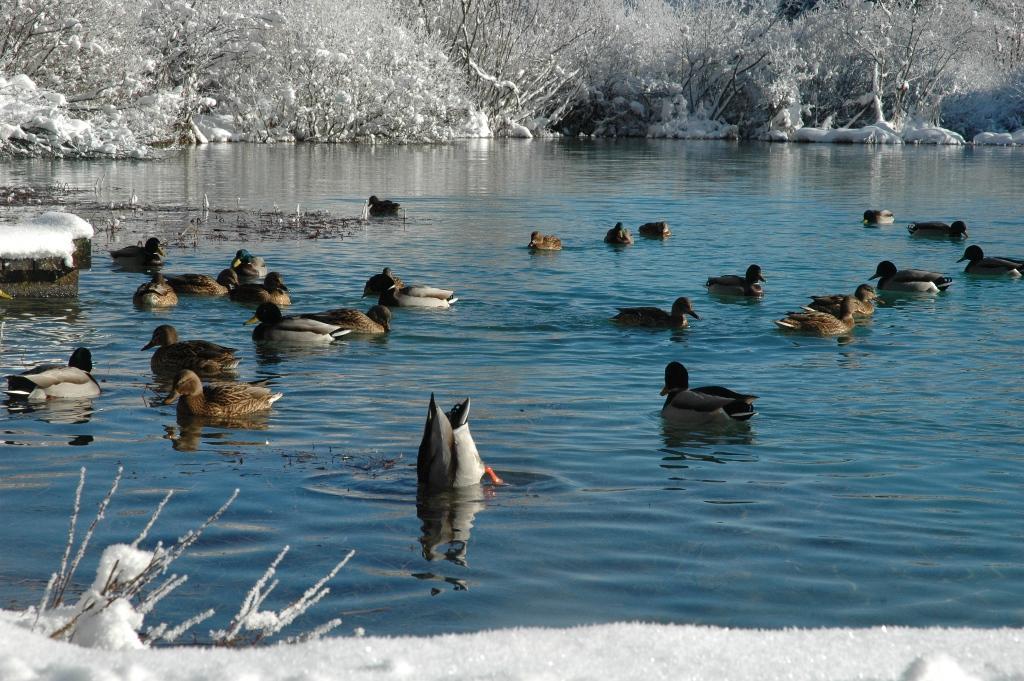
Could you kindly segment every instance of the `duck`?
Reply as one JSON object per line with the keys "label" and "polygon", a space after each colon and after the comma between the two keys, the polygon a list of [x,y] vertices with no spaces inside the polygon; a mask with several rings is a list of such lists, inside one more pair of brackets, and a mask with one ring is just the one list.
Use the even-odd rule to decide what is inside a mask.
{"label": "duck", "polygon": [[263,258],[259,256],[254,256],[246,249],[239,249],[232,260],[231,267],[236,273],[241,281],[250,281],[266,277],[268,273],[268,268]]}
{"label": "duck", "polygon": [[0,299],[12,300],[15,298],[1,289],[0,290]]}
{"label": "duck", "polygon": [[221,271],[216,278],[204,274],[188,273],[180,275],[167,275],[165,278],[168,284],[180,295],[218,296],[228,294],[231,287],[238,285],[239,280],[234,270],[228,268]]}
{"label": "duck", "polygon": [[171,375],[187,369],[204,376],[215,376],[236,368],[239,363],[235,349],[203,340],[179,340],[175,327],[170,325],[160,325],[155,328],[149,342],[139,350],[143,351],[156,347],[150,362],[153,373],[160,375]]}
{"label": "duck", "polygon": [[253,316],[243,324],[258,324],[252,334],[253,340],[260,342],[279,342],[308,344],[329,343],[351,332],[350,330],[337,325],[301,315],[293,315],[283,316],[279,307],[273,303],[261,303]]}
{"label": "duck", "polygon": [[763,287],[757,282],[765,282],[760,266],[752,263],[747,269],[744,276],[732,275],[726,275],[708,278],[705,285],[710,293],[725,295],[746,296],[751,297],[763,295]]}
{"label": "duck", "polygon": [[286,306],[291,304],[290,296],[281,276],[278,272],[274,271],[267,274],[262,284],[254,283],[241,284],[230,286],[228,296],[233,301],[248,304],[273,303],[279,306]]}
{"label": "duck", "polygon": [[603,242],[616,245],[632,245],[634,242],[629,230],[623,226],[622,222],[617,222],[614,227],[607,232]]}
{"label": "duck", "polygon": [[365,314],[360,310],[349,308],[339,308],[317,313],[305,314],[301,316],[337,326],[341,328],[347,329],[356,334],[384,334],[389,332],[392,314],[389,308],[380,304],[372,306]]}
{"label": "duck", "polygon": [[543,250],[556,251],[562,249],[562,242],[556,235],[545,235],[538,231],[532,231],[528,248],[535,250]]}
{"label": "duck", "polygon": [[273,392],[265,386],[236,382],[217,382],[204,386],[199,376],[191,369],[184,369],[176,375],[170,394],[163,400],[163,404],[171,404],[178,400],[177,411],[179,416],[231,417],[265,410],[282,397],[283,393]]}
{"label": "duck", "polygon": [[908,226],[908,231],[912,236],[922,237],[963,239],[968,237],[967,226],[961,219],[949,224],[937,221],[910,223]]}
{"label": "duck", "polygon": [[890,261],[883,261],[878,264],[875,274],[868,279],[879,279],[877,290],[884,290],[897,292],[924,293],[934,293],[946,290],[954,281],[937,272],[912,269],[908,270],[898,270],[894,263]]}
{"label": "duck", "polygon": [[432,392],[417,459],[417,476],[420,487],[431,493],[479,484],[485,473],[495,485],[504,483],[490,467],[483,464],[469,429],[468,421],[471,404],[470,398],[456,404],[447,414],[439,408]]}
{"label": "duck", "polygon": [[152,308],[163,307],[171,307],[178,304],[178,297],[175,291],[166,281],[163,275],[157,271],[153,276],[151,281],[144,283],[137,288],[133,296],[133,303],[138,307]]}
{"label": "duck", "polygon": [[665,367],[665,385],[660,394],[667,396],[661,411],[662,417],[673,421],[694,424],[708,424],[738,422],[748,420],[757,414],[752,405],[757,396],[740,394],[719,386],[708,386],[690,389],[688,383],[688,372],[684,365],[674,360]]}
{"label": "duck", "polygon": [[458,301],[453,290],[421,285],[405,286],[402,280],[394,274],[390,267],[385,267],[382,272],[369,278],[364,286],[362,297],[370,295],[381,295],[393,287],[397,287],[398,293],[407,296],[431,298],[436,298],[447,301],[451,304]]}
{"label": "duck", "polygon": [[[442,289],[430,289],[426,287],[408,287],[401,289],[394,285],[379,294],[378,304],[389,307],[409,307],[420,308],[449,309],[451,305],[458,301],[453,292]],[[425,291],[436,292],[437,295],[418,294]],[[442,297],[444,294],[452,294],[448,297]]]}
{"label": "duck", "polygon": [[788,312],[785,318],[773,321],[780,329],[791,331],[799,331],[824,336],[847,334],[852,330],[855,324],[854,311],[856,300],[855,296],[844,296],[839,306],[838,314],[815,310],[799,312]]}
{"label": "duck", "polygon": [[672,233],[666,221],[653,222],[646,223],[639,226],[638,233],[645,237],[665,239],[672,235]]}
{"label": "duck", "polygon": [[980,246],[971,245],[966,248],[963,256],[956,262],[969,261],[965,268],[966,273],[974,275],[983,275],[1006,276],[1017,278],[1021,277],[1024,272],[1024,265],[1015,261],[985,256]]}
{"label": "duck", "polygon": [[883,209],[879,210],[866,210],[863,215],[863,224],[868,225],[884,225],[893,224],[895,220],[894,213],[890,210]]}
{"label": "duck", "polygon": [[652,307],[618,308],[619,312],[612,320],[623,325],[664,328],[684,328],[688,326],[687,314],[698,320],[702,319],[695,311],[689,298],[685,297],[679,297],[673,302],[670,313],[659,308]]}
{"label": "duck", "polygon": [[393,216],[397,215],[401,205],[400,203],[385,199],[383,200],[372,194],[367,200],[368,215],[372,217],[376,217]]}
{"label": "duck", "polygon": [[87,398],[99,396],[101,391],[97,382],[91,373],[93,368],[91,350],[81,346],[73,351],[67,365],[49,364],[39,365],[20,374],[7,376],[8,388],[6,392],[13,397],[25,398],[31,401],[40,401],[52,398]]}
{"label": "duck", "polygon": [[124,247],[120,249],[110,251],[110,255],[117,264],[129,267],[154,267],[163,265],[166,254],[160,241],[155,237],[150,237],[146,242]]}
{"label": "duck", "polygon": [[396,275],[390,267],[384,267],[381,273],[371,276],[367,281],[364,286],[362,297],[370,295],[378,295],[394,285],[397,285],[401,289],[404,285],[403,281]]}
{"label": "duck", "polygon": [[[855,316],[867,317],[873,315],[876,306],[873,302],[878,296],[874,288],[868,284],[860,284],[853,294],[853,312]],[[842,302],[847,296],[843,294],[832,294],[834,295],[812,296],[812,303],[803,308],[808,311],[818,311],[838,315]]]}

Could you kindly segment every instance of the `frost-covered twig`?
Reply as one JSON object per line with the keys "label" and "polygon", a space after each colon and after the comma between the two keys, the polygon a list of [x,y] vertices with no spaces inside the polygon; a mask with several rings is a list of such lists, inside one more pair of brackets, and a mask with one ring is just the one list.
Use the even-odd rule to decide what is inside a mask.
{"label": "frost-covered twig", "polygon": [[[64,553],[61,560],[59,570],[56,576],[55,585],[60,585],[64,583],[68,563],[74,542],[75,530],[80,510],[81,497],[84,486],[86,471],[86,467],[80,468],[80,476],[78,485],[76,491],[72,512],[69,521],[69,530]],[[59,600],[55,600],[51,605],[55,606],[59,604]]]}
{"label": "frost-covered twig", "polygon": [[168,491],[164,498],[155,509],[146,525],[130,546],[136,549],[140,543],[144,540],[155,523],[164,508],[174,494],[174,489]]}

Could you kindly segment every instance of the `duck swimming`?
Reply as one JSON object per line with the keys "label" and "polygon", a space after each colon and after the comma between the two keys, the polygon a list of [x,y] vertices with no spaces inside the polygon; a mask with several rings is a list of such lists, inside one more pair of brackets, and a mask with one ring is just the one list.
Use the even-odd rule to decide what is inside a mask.
{"label": "duck swimming", "polygon": [[556,235],[545,235],[538,231],[532,231],[528,248],[535,250],[562,250],[562,241]]}
{"label": "duck swimming", "polygon": [[231,417],[269,409],[271,405],[284,395],[280,392],[275,393],[266,387],[247,383],[229,382],[217,382],[204,386],[199,376],[193,371],[185,369],[176,376],[172,389],[168,396],[163,400],[163,404],[172,404],[181,397],[177,407],[178,416]]}
{"label": "duck swimming", "polygon": [[262,257],[253,255],[246,249],[239,249],[236,253],[232,261],[231,266],[241,281],[246,282],[266,277],[268,273],[268,267]]}
{"label": "duck swimming", "polygon": [[158,272],[153,275],[152,281],[144,283],[138,287],[133,296],[133,304],[139,307],[149,308],[170,307],[178,304],[178,296],[172,287],[166,282],[164,276]]}
{"label": "duck swimming", "polygon": [[180,341],[175,327],[168,325],[160,325],[154,329],[151,340],[139,350],[143,351],[156,347],[150,362],[153,373],[160,375],[174,375],[187,368],[202,376],[216,376],[238,367],[239,359],[235,355],[236,349],[203,340],[190,340]]}
{"label": "duck swimming", "polygon": [[98,384],[91,374],[93,368],[91,352],[86,348],[82,347],[76,349],[71,355],[67,365],[47,364],[34,367],[18,375],[7,376],[8,388],[6,392],[12,396],[25,398],[31,401],[39,401],[51,398],[85,398],[98,396],[101,392]]}
{"label": "duck swimming", "polygon": [[155,267],[163,265],[166,254],[158,238],[151,237],[143,244],[133,245],[110,251],[111,256],[117,264],[126,267]]}
{"label": "duck swimming", "polygon": [[328,343],[352,332],[348,329],[301,315],[283,316],[279,307],[273,303],[263,303],[258,307],[254,316],[247,320],[244,324],[254,324],[259,323],[253,331],[252,337],[254,341],[312,344]]}
{"label": "duck swimming", "polygon": [[[404,286],[402,281],[389,267],[385,267],[382,272],[369,278],[364,286],[363,297],[373,294],[379,296],[394,287],[397,295],[426,298],[437,298],[450,304],[458,301],[453,290],[421,285]],[[420,306],[430,307],[435,305],[428,303]]]}
{"label": "duck swimming", "polygon": [[233,301],[248,304],[273,303],[279,306],[286,306],[291,304],[289,290],[285,285],[280,274],[275,271],[267,274],[262,284],[252,283],[234,285],[229,274],[224,280],[230,282],[228,296]]}
{"label": "duck swimming", "polygon": [[371,195],[368,199],[367,203],[368,215],[372,217],[378,217],[393,216],[397,215],[401,205],[400,203],[385,199],[379,199],[376,195]]}
{"label": "duck swimming", "polygon": [[1007,276],[1014,278],[1020,278],[1024,272],[1024,265],[1015,261],[985,256],[980,246],[970,244],[965,251],[962,257],[956,262],[969,261],[965,268],[966,273],[974,275]]}
{"label": "duck swimming", "polygon": [[898,270],[892,261],[883,261],[878,264],[875,274],[868,279],[879,279],[878,289],[897,292],[924,293],[934,293],[946,290],[953,283],[952,279],[936,272],[912,269],[908,270]]}
{"label": "duck swimming", "polygon": [[744,276],[732,275],[726,275],[708,278],[705,285],[711,294],[728,295],[754,297],[763,295],[763,288],[759,282],[765,282],[760,266],[752,263],[747,269]]}
{"label": "duck swimming", "polygon": [[238,277],[232,269],[228,268],[222,271],[216,279],[208,275],[203,274],[189,273],[178,275],[167,275],[165,279],[178,295],[201,295],[214,296],[225,295],[229,292],[229,288],[238,284]]}
{"label": "duck swimming", "polygon": [[689,298],[685,297],[678,297],[674,302],[670,312],[654,307],[619,308],[619,313],[611,319],[620,324],[634,326],[665,328],[684,328],[688,326],[687,314],[698,320],[702,319],[695,311]]}
{"label": "duck swimming", "polygon": [[854,308],[856,299],[852,296],[844,296],[838,310],[838,314],[814,310],[801,312],[790,312],[782,319],[773,321],[781,329],[789,331],[797,331],[824,336],[846,334],[852,331],[855,324],[854,315]]}
{"label": "duck swimming", "polygon": [[665,239],[672,235],[672,233],[666,220],[657,222],[646,223],[639,226],[638,233],[645,237]]}
{"label": "duck swimming", "polygon": [[438,407],[432,392],[417,459],[417,475],[419,485],[429,491],[433,492],[479,484],[483,475],[487,474],[495,485],[503,483],[490,467],[484,465],[469,430],[468,421],[471,402],[469,398],[455,405],[447,414]]}
{"label": "duck swimming", "polygon": [[863,224],[868,225],[884,225],[893,224],[895,220],[894,213],[890,210],[883,209],[881,210],[866,210],[863,215]]}
{"label": "duck swimming", "polygon": [[[853,295],[853,312],[855,316],[867,317],[872,315],[875,310],[874,300],[878,297],[874,287],[868,284],[860,284]],[[812,296],[812,303],[806,306],[804,310],[826,312],[839,317],[840,305],[847,296],[843,294],[836,294],[823,296]]]}
{"label": "duck swimming", "polygon": [[380,304],[372,306],[365,314],[360,310],[349,308],[339,308],[317,313],[305,314],[301,316],[350,330],[353,334],[383,334],[389,332],[392,314],[389,308]]}
{"label": "duck swimming", "polygon": [[719,386],[708,386],[690,389],[688,385],[688,372],[681,363],[673,361],[665,367],[665,385],[660,394],[667,396],[661,411],[663,417],[672,421],[696,425],[745,421],[756,415],[752,405],[757,396],[740,394]]}
{"label": "duck swimming", "polygon": [[966,224],[962,221],[958,220],[950,224],[939,221],[911,223],[908,226],[908,231],[912,236],[919,237],[944,238],[960,239],[967,238],[968,234]]}
{"label": "duck swimming", "polygon": [[604,242],[615,245],[631,245],[635,242],[628,229],[624,227],[621,222],[617,222],[614,227],[607,231]]}

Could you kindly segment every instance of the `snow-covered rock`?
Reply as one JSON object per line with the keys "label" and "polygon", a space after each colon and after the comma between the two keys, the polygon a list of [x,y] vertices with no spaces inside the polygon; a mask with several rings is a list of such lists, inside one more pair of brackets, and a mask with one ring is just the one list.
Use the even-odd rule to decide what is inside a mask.
{"label": "snow-covered rock", "polygon": [[3,223],[0,227],[0,258],[9,259],[35,259],[55,257],[62,257],[67,267],[72,267],[72,257],[75,250],[74,240],[80,238],[91,238],[94,233],[92,225],[75,214],[59,212],[46,212],[36,217],[17,223]]}

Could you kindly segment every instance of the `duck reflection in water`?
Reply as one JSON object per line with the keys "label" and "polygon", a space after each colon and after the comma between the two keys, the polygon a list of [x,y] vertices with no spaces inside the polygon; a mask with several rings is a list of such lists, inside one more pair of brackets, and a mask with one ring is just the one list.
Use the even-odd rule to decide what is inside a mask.
{"label": "duck reflection in water", "polygon": [[430,561],[446,560],[463,567],[467,566],[467,552],[474,521],[477,514],[485,509],[483,487],[479,484],[433,493],[422,490],[417,494],[417,516],[421,522],[421,531],[420,542],[424,559]]}
{"label": "duck reflection in water", "polygon": [[209,417],[177,414],[177,429],[172,425],[165,425],[165,438],[171,441],[173,449],[177,451],[198,451],[204,438],[212,444],[232,447],[232,456],[236,453],[238,447],[260,446],[266,444],[266,440],[241,439],[231,431],[261,431],[269,429],[269,412],[257,412],[231,417]]}

